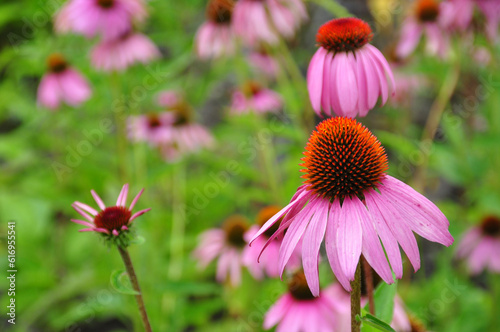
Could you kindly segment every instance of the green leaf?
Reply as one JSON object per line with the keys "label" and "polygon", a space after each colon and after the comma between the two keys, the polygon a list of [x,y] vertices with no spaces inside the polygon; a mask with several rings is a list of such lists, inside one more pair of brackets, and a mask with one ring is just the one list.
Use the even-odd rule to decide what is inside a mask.
{"label": "green leaf", "polygon": [[123,270],[117,270],[112,273],[110,278],[110,282],[113,288],[118,292],[123,294],[132,295],[138,295],[139,293],[133,289],[129,278],[127,273]]}
{"label": "green leaf", "polygon": [[[397,286],[397,282],[391,285],[381,282],[374,292],[375,308],[375,312],[377,316],[382,320],[391,323],[394,309],[394,298],[396,294]],[[367,303],[364,308],[368,312],[369,303]]]}
{"label": "green leaf", "polygon": [[[362,320],[360,321],[364,324],[362,326],[362,330],[363,332],[368,331],[373,331],[372,327],[376,330],[380,331],[391,332],[395,332],[395,330],[388,324],[376,317],[368,313],[366,313],[361,317],[357,316],[356,318]],[[372,328],[368,328],[370,329],[363,328],[364,326],[368,326]]]}

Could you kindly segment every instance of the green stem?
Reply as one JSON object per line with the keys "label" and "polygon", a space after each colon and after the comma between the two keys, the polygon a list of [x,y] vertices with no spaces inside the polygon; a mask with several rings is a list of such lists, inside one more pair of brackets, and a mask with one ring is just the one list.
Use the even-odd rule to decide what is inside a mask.
{"label": "green stem", "polygon": [[335,17],[339,18],[344,17],[351,17],[353,16],[344,6],[340,5],[337,1],[331,0],[306,0],[308,1],[316,4],[323,7],[332,13]]}
{"label": "green stem", "polygon": [[457,85],[460,71],[458,66],[453,66],[449,71],[443,82],[437,97],[431,107],[425,126],[422,136],[420,145],[426,147],[426,151],[423,151],[422,156],[422,161],[416,168],[412,183],[415,190],[422,192],[425,187],[426,174],[434,137],[436,133],[445,109],[453,94]]}
{"label": "green stem", "polygon": [[355,279],[351,283],[351,288],[352,288],[350,297],[351,299],[351,332],[360,332],[361,322],[356,319],[357,315],[361,316],[361,268],[359,262],[355,274]]}
{"label": "green stem", "polygon": [[135,295],[136,301],[138,305],[140,315],[146,332],[150,332],[152,331],[146,311],[142,295],[134,268],[133,266],[127,249],[120,246],[117,246],[121,256],[124,263],[133,288],[133,289],[139,294]]}

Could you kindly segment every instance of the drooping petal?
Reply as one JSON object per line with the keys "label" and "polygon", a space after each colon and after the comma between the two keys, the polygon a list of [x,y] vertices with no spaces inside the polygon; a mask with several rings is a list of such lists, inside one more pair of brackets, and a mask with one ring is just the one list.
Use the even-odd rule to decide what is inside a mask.
{"label": "drooping petal", "polygon": [[327,52],[324,48],[320,47],[316,52],[312,58],[309,65],[308,69],[307,78],[307,85],[311,104],[314,110],[317,114],[321,114],[321,105],[323,86],[323,77],[325,61]]}
{"label": "drooping petal", "polygon": [[356,270],[362,250],[362,230],[360,216],[357,214],[351,198],[346,197],[343,202],[340,213],[339,224],[336,236],[336,240],[338,247],[338,255],[340,264],[345,274],[350,281],[354,280]]}
{"label": "drooping petal", "polygon": [[419,43],[422,32],[422,28],[415,20],[408,19],[402,27],[400,40],[396,48],[396,55],[402,58],[405,58],[413,52]]}
{"label": "drooping petal", "polygon": [[333,113],[331,109],[332,108],[331,101],[332,86],[333,84],[331,76],[332,65],[334,56],[331,52],[327,52],[325,56],[325,60],[323,68],[323,75],[322,77],[323,81],[322,85],[321,104],[324,114],[331,117]]}
{"label": "drooping petal", "polygon": [[332,73],[335,82],[331,88],[335,90],[331,92],[338,95],[340,109],[336,110],[336,114],[351,117],[355,117],[357,112],[358,92],[358,85],[355,73],[355,61],[353,53],[339,52],[335,56],[333,61],[337,62],[336,67],[336,72]]}

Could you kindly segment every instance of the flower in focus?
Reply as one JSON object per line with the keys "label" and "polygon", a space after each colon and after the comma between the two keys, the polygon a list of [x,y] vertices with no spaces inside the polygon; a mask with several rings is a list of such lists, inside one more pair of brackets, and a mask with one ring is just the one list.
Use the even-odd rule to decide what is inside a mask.
{"label": "flower in focus", "polygon": [[91,52],[91,64],[98,70],[109,72],[110,71],[121,71],[126,69],[136,63],[147,63],[160,57],[160,52],[154,43],[146,36],[142,34],[128,31],[116,39],[112,40],[104,40],[95,46]]}
{"label": "flower in focus", "polygon": [[117,237],[124,232],[128,231],[131,224],[136,218],[151,210],[150,208],[144,209],[132,214],[132,210],[145,189],[142,189],[132,201],[129,208],[126,207],[126,202],[129,188],[129,184],[125,184],[122,189],[119,195],[115,206],[106,207],[102,200],[93,189],[91,193],[101,211],[96,210],[90,206],[77,201],[72,204],[72,207],[88,221],[73,219],[70,220],[74,222],[89,227],[84,229],[79,230],[80,232],[93,231],[105,234],[111,237]]}
{"label": "flower in focus", "polygon": [[231,20],[234,4],[234,0],[211,0],[208,4],[206,13],[207,21],[199,29],[195,37],[196,51],[197,55],[202,59],[218,58],[227,55],[232,55],[235,50],[235,45],[234,34],[231,28]]}
{"label": "flower in focus", "polygon": [[479,226],[474,227],[467,231],[458,246],[457,253],[457,257],[465,259],[472,274],[478,274],[485,269],[492,271],[490,272],[500,273],[500,218],[493,216],[487,216]]}
{"label": "flower in focus", "polygon": [[271,90],[263,88],[257,83],[249,80],[243,87],[242,90],[235,91],[232,96],[231,109],[232,113],[239,113],[239,114],[251,112],[262,113],[275,112],[281,109],[283,102],[281,96],[277,93]]}
{"label": "flower in focus", "polygon": [[399,43],[396,49],[397,55],[402,58],[406,58],[416,49],[423,34],[426,36],[426,52],[431,55],[436,55],[442,58],[448,56],[450,49],[450,43],[449,36],[443,28],[442,17],[440,13],[444,7],[440,3],[435,0],[419,0],[416,4],[413,14],[406,18],[401,29],[401,35]]}
{"label": "flower in focus", "polygon": [[[279,250],[283,236],[283,232],[276,232],[279,227],[278,221],[260,237],[254,242],[252,246],[246,246],[243,251],[243,264],[247,267],[254,278],[261,279],[264,277],[264,273],[269,277],[279,277],[278,260]],[[245,234],[245,239],[248,243],[262,226],[273,216],[281,210],[276,206],[269,206],[262,209],[257,216],[257,224],[252,226]],[[300,256],[297,251],[286,264],[289,269],[294,269],[300,266]],[[266,247],[264,252],[261,250]]]}
{"label": "flower in focus", "polygon": [[448,246],[454,242],[448,230],[449,222],[442,212],[431,202],[409,186],[385,173],[388,167],[387,156],[379,141],[367,128],[353,119],[336,117],[328,119],[320,123],[309,139],[302,160],[304,184],[298,188],[290,203],[266,223],[254,237],[252,242],[282,218],[280,228],[288,227],[280,248],[279,265],[281,273],[298,243],[302,238],[302,262],[305,274],[312,293],[317,296],[319,292],[318,259],[320,247],[324,236],[327,256],[334,274],[347,291],[351,290],[350,281],[354,280],[355,271],[361,254],[386,283],[393,283],[392,267],[396,278],[401,278],[403,273],[401,253],[398,244],[402,247],[416,271],[420,266],[419,250],[413,231],[429,240]]}
{"label": "flower in focus", "polygon": [[233,215],[226,219],[221,229],[210,229],[201,234],[201,240],[199,245],[195,250],[193,254],[198,259],[201,266],[205,267],[218,256],[216,277],[217,281],[221,283],[228,280],[231,285],[236,286],[241,284],[242,250],[246,243],[244,239],[244,235],[248,228],[248,224],[246,219],[239,215]]}
{"label": "flower in focus", "polygon": [[266,50],[262,48],[257,51],[255,51],[249,54],[248,57],[249,62],[255,69],[269,77],[274,78],[277,74],[279,70],[279,65],[277,60],[265,51]]}
{"label": "flower in focus", "polygon": [[50,109],[57,109],[62,102],[75,107],[90,98],[92,92],[88,83],[80,73],[70,67],[62,55],[54,53],[47,60],[49,72],[43,76],[39,85],[37,93],[37,100],[39,104]]}
{"label": "flower in focus", "polygon": [[253,46],[260,42],[264,42],[270,44],[277,44],[281,37],[288,38],[292,38],[295,34],[300,24],[308,18],[307,12],[302,0],[238,0],[235,5],[233,14],[232,25],[236,34],[242,38],[248,45]]}
{"label": "flower in focus", "polygon": [[71,31],[81,34],[89,38],[93,37],[97,34],[101,34],[105,40],[112,40],[118,38],[123,34],[130,30],[134,21],[139,22],[143,21],[146,17],[147,13],[142,0],[68,0],[56,15],[54,25],[56,32],[65,33]]}
{"label": "flower in focus", "polygon": [[303,272],[301,271],[293,275],[288,285],[288,292],[280,298],[271,307],[265,315],[263,326],[265,330],[277,325],[276,331],[315,332],[340,331],[338,321],[338,313],[343,311],[347,308],[349,312],[349,296],[341,294],[339,291],[344,291],[339,287],[331,286],[324,290],[315,298],[309,289]]}
{"label": "flower in focus", "polygon": [[161,113],[150,113],[145,115],[131,116],[128,120],[129,138],[136,142],[147,142],[153,146],[158,146],[167,141],[170,136],[168,131],[173,121],[172,114],[168,112]]}
{"label": "flower in focus", "polygon": [[380,96],[384,105],[387,100],[390,92],[392,96],[395,92],[394,79],[390,68],[386,60],[380,51],[368,43],[372,38],[372,31],[368,24],[358,18],[342,18],[332,20],[321,26],[318,31],[316,39],[320,47],[316,52],[310,62],[307,75],[307,81],[310,100],[313,108],[318,115],[334,116],[336,115],[349,117],[364,116],[374,107]]}

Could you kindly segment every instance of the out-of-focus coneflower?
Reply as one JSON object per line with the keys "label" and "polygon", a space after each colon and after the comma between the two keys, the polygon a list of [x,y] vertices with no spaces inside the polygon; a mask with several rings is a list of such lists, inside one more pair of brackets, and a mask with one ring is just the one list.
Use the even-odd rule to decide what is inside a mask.
{"label": "out-of-focus coneflower", "polygon": [[235,5],[233,15],[232,25],[236,34],[241,37],[246,44],[250,46],[256,46],[256,44],[262,42],[270,44],[275,44],[279,42],[280,38],[292,38],[295,34],[299,27],[308,17],[307,12],[302,0],[238,0]]}
{"label": "out-of-focus coneflower", "polygon": [[263,88],[259,83],[252,81],[248,81],[241,89],[234,92],[232,96],[231,108],[231,112],[238,114],[252,112],[261,113],[276,112],[280,110],[283,104],[281,96],[272,90]]}
{"label": "out-of-focus coneflower", "polygon": [[339,320],[338,313],[344,312],[346,308],[349,309],[349,297],[338,293],[341,288],[331,286],[322,291],[316,298],[309,289],[303,272],[301,271],[294,274],[291,278],[288,285],[288,292],[286,293],[274,303],[265,315],[263,326],[267,330],[277,325],[276,332],[292,331],[297,332],[317,332],[340,331]]}
{"label": "out-of-focus coneflower", "polygon": [[131,224],[136,218],[149,211],[150,211],[150,208],[144,209],[132,214],[132,210],[145,189],[142,189],[132,201],[129,208],[126,207],[126,202],[128,194],[129,185],[125,183],[118,197],[116,205],[106,207],[102,200],[94,190],[90,190],[92,195],[97,204],[101,211],[99,211],[86,204],[77,201],[72,204],[73,208],[84,217],[87,221],[75,219],[70,220],[74,222],[89,227],[80,230],[80,232],[91,231],[102,233],[111,237],[117,237],[124,232],[128,232]]}
{"label": "out-of-focus coneflower", "polygon": [[364,116],[374,107],[380,96],[382,105],[387,101],[389,94],[393,95],[395,91],[394,78],[388,63],[380,51],[369,43],[372,38],[372,30],[366,22],[356,18],[343,18],[331,20],[319,28],[316,39],[319,47],[310,62],[307,75],[307,84],[312,107],[319,116],[345,116],[349,117]]}
{"label": "out-of-focus coneflower", "polygon": [[325,237],[326,252],[334,274],[345,289],[350,291],[361,254],[385,282],[393,283],[392,267],[396,278],[401,278],[403,273],[400,245],[407,255],[415,270],[420,268],[419,250],[413,231],[429,240],[448,246],[454,242],[448,230],[449,222],[440,210],[431,202],[409,186],[385,173],[388,167],[385,150],[375,136],[365,127],[353,119],[337,117],[321,122],[309,139],[302,160],[304,184],[298,188],[290,203],[266,223],[254,237],[252,241],[259,237],[278,221],[282,219],[278,232],[287,229],[280,249],[279,266],[281,273],[300,240],[303,240],[302,251],[302,263],[312,294],[319,295],[318,257],[321,244]]}
{"label": "out-of-focus coneflower", "polygon": [[231,27],[231,20],[234,4],[234,0],[212,0],[208,3],[206,13],[207,21],[201,25],[195,37],[196,51],[197,55],[202,59],[206,59],[217,58],[234,54],[235,50],[235,40],[234,33]]}
{"label": "out-of-focus coneflower", "polygon": [[91,51],[91,64],[98,70],[109,72],[110,71],[122,71],[137,63],[147,63],[160,57],[160,52],[154,43],[145,35],[131,31],[128,31],[116,39],[110,40],[104,40],[98,43]]}
{"label": "out-of-focus coneflower", "polygon": [[449,36],[443,25],[441,12],[443,8],[437,0],[418,0],[415,5],[411,14],[405,20],[401,28],[401,34],[399,43],[396,50],[397,55],[403,58],[408,57],[417,47],[422,36],[425,35],[426,39],[426,53],[443,58],[448,56],[450,49],[450,43]]}
{"label": "out-of-focus coneflower", "polygon": [[142,0],[68,0],[56,15],[54,24],[56,32],[66,33],[70,31],[81,34],[89,38],[99,34],[106,40],[112,40],[118,38],[131,29],[134,22],[141,22],[147,17],[147,13],[144,4]]}
{"label": "out-of-focus coneflower", "polygon": [[48,65],[48,72],[42,78],[37,91],[37,102],[42,106],[52,109],[57,109],[62,102],[75,107],[89,99],[92,93],[89,84],[81,74],[69,66],[64,57],[60,54],[55,53],[50,55],[47,61]]}
{"label": "out-of-focus coneflower", "polygon": [[457,254],[458,257],[466,260],[468,266],[472,274],[478,274],[485,269],[496,273],[500,273],[500,218],[496,216],[488,216],[483,219],[481,224],[468,230],[458,245]]}
{"label": "out-of-focus coneflower", "polygon": [[[266,275],[269,277],[278,277],[279,273],[278,262],[279,250],[284,233],[276,234],[279,225],[278,221],[251,245],[253,246],[246,246],[243,251],[243,263],[255,279],[261,279]],[[245,240],[248,242],[268,220],[282,209],[276,206],[267,206],[258,213],[256,225],[251,226],[249,230],[245,234]],[[300,266],[300,253],[297,251],[290,259],[287,264],[287,268],[292,270]],[[265,251],[261,250],[266,247]]]}
{"label": "out-of-focus coneflower", "polygon": [[260,49],[249,54],[248,57],[249,62],[258,72],[263,74],[270,78],[274,78],[278,73],[279,69],[279,65],[277,59],[269,54],[265,49],[261,47]]}
{"label": "out-of-focus coneflower", "polygon": [[156,97],[156,101],[158,105],[166,108],[169,109],[173,108],[181,102],[183,98],[181,93],[179,91],[175,90],[164,90],[160,92],[159,92]]}
{"label": "out-of-focus coneflower", "polygon": [[233,215],[226,219],[221,228],[208,230],[202,233],[200,243],[195,250],[193,254],[198,259],[201,266],[204,267],[218,257],[217,266],[216,278],[218,282],[223,282],[228,281],[231,285],[236,286],[241,283],[242,257],[242,250],[246,244],[244,237],[245,232],[249,229],[247,219],[239,215]]}
{"label": "out-of-focus coneflower", "polygon": [[168,132],[173,120],[172,118],[172,114],[168,112],[163,112],[161,113],[151,113],[143,115],[133,116],[129,117],[128,121],[129,137],[132,140],[136,142],[146,142],[156,147],[165,142],[169,139],[170,135]]}

